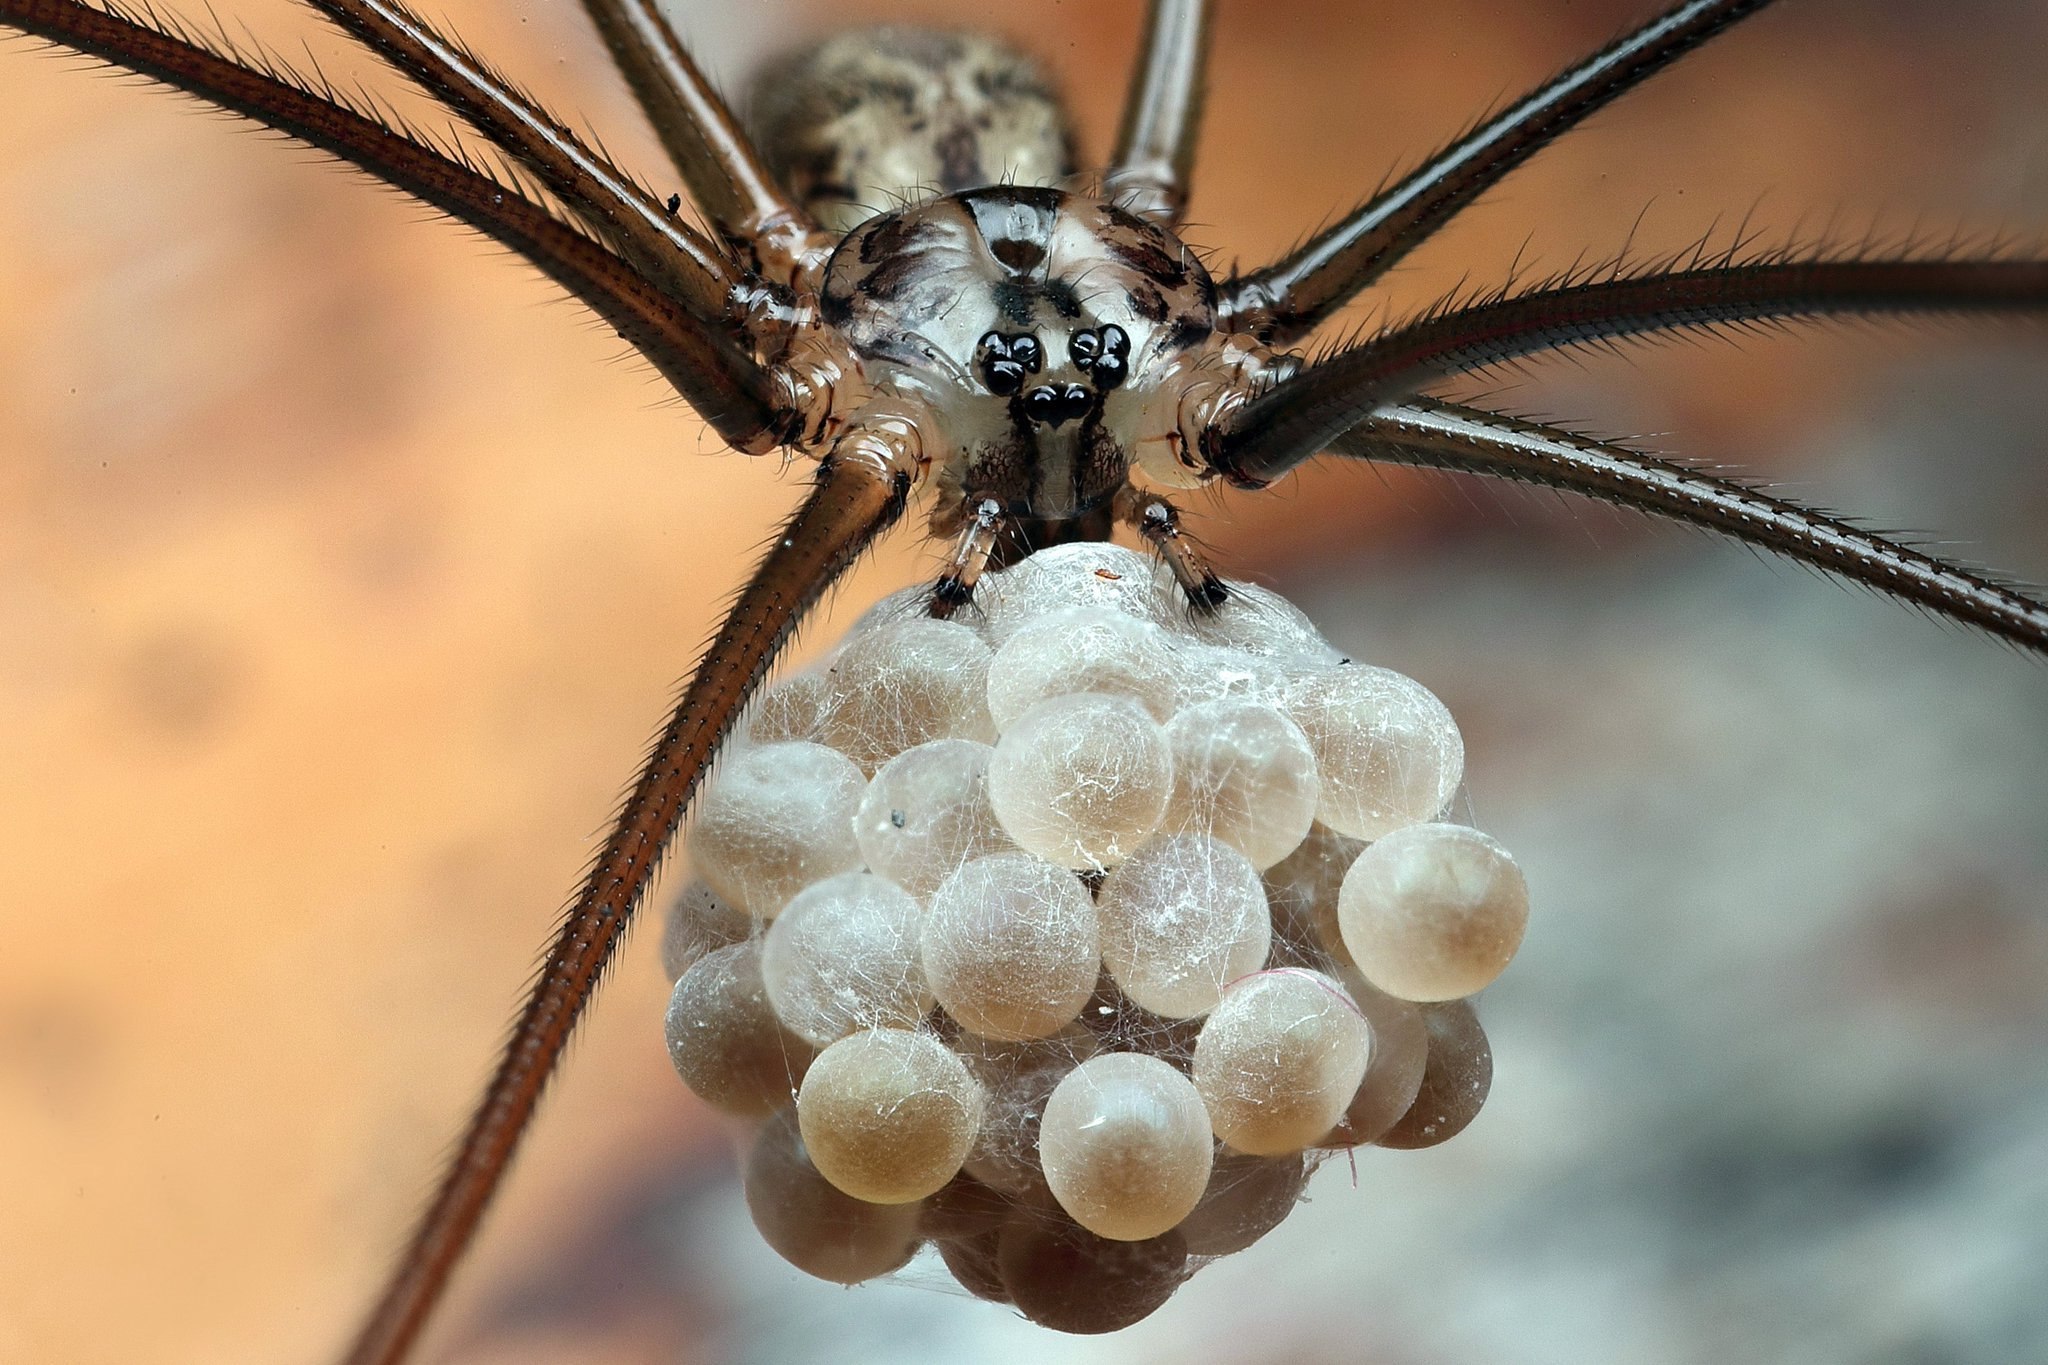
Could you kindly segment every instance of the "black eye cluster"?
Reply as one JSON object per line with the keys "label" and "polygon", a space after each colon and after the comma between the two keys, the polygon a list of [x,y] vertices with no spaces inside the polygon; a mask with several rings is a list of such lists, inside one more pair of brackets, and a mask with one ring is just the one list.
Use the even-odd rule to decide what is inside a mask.
{"label": "black eye cluster", "polygon": [[1108,324],[1097,330],[1083,330],[1072,335],[1069,345],[1070,357],[1075,365],[1089,375],[1100,391],[1106,392],[1120,386],[1127,375],[1129,339],[1123,329],[1113,324]]}
{"label": "black eye cluster", "polygon": [[[1022,395],[1023,412],[1028,421],[1055,426],[1086,414],[1097,395],[1121,386],[1128,374],[1129,337],[1121,327],[1111,324],[1074,333],[1069,340],[1069,359],[1094,382],[1094,390],[1074,383],[1037,386]],[[979,341],[977,370],[989,392],[1005,398],[1018,394],[1028,376],[1041,372],[1045,360],[1040,342],[1032,335],[989,332]]]}
{"label": "black eye cluster", "polygon": [[1008,397],[1018,392],[1029,375],[1039,373],[1043,366],[1043,351],[1035,336],[1028,334],[1006,335],[992,331],[981,339],[978,366],[981,378],[989,391],[999,396]]}

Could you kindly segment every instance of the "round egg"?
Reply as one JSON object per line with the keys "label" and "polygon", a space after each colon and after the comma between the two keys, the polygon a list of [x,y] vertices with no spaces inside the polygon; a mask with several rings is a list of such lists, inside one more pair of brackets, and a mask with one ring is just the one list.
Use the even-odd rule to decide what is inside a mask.
{"label": "round egg", "polygon": [[1525,879],[1509,854],[1489,836],[1465,826],[1432,823],[1406,827],[1367,846],[1345,876],[1339,895],[1339,928],[1352,961],[1370,982],[1394,996],[1415,1001],[1439,1001],[1471,996],[1495,980],[1519,947],[1528,921],[1528,894]]}
{"label": "round egg", "polygon": [[1203,1014],[1217,1004],[1227,983],[1263,968],[1271,943],[1271,916],[1257,872],[1243,854],[1217,840],[1197,835],[1170,835],[1152,842],[1110,873],[1099,892],[1098,905],[1104,966],[1124,995],[1144,1009],[1171,1019]]}
{"label": "round egg", "polygon": [[1061,867],[1097,871],[1124,860],[1150,837],[1163,818],[1172,783],[1172,759],[1165,733],[1141,704],[1129,698],[1085,693],[1046,700],[1026,711],[999,739],[989,767],[989,796],[999,822],[1019,847]]}
{"label": "round egg", "polygon": [[761,919],[773,918],[799,890],[821,879],[858,870],[863,864],[852,821],[867,784],[860,770],[841,753],[813,742],[786,742],[743,748],[727,756],[698,804],[687,842],[692,868],[724,901]]}
{"label": "round egg", "polygon": [[959,1173],[982,1117],[982,1091],[955,1054],[929,1034],[883,1028],[852,1034],[822,1051],[805,1074],[796,1106],[804,1144],[817,1170],[838,1189],[858,1199],[881,1204],[907,1203],[937,1192]]}

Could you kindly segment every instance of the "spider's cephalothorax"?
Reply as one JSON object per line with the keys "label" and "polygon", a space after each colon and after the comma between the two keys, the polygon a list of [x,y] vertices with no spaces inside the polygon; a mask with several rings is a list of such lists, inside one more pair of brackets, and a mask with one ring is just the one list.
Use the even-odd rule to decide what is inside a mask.
{"label": "spider's cephalothorax", "polygon": [[[583,0],[711,233],[612,163],[400,0],[306,0],[436,99],[517,169],[503,181],[485,172],[490,155],[450,156],[325,83],[177,26],[151,6],[0,0],[0,23],[171,85],[333,154],[510,247],[615,328],[732,447],[755,454],[790,447],[818,457],[816,478],[704,653],[552,943],[499,1065],[415,1235],[349,1357],[353,1365],[392,1365],[408,1351],[470,1242],[569,1039],[708,767],[800,620],[928,483],[939,489],[934,525],[961,532],[949,568],[929,600],[938,615],[970,598],[978,573],[1021,539],[1106,535],[1123,521],[1160,551],[1196,609],[1219,604],[1223,588],[1188,547],[1170,503],[1125,477],[1133,468],[1169,489],[1220,479],[1257,489],[1318,454],[1436,468],[1554,487],[1729,535],[2048,655],[2048,606],[1989,577],[1751,486],[1613,442],[1425,395],[1433,383],[1546,350],[1810,318],[1921,313],[2048,314],[2048,260],[2004,252],[1732,249],[1465,296],[1305,364],[1276,360],[1482,194],[1560,135],[1771,0],[1682,0],[1485,119],[1279,261],[1213,284],[1178,241],[1206,78],[1207,0],[1155,0],[1100,197],[1000,185],[1058,178],[1072,144],[1034,76],[986,44],[949,66],[942,41],[907,51],[818,49],[773,164],[757,152],[651,0]],[[908,162],[852,150],[881,127],[901,127]],[[857,227],[864,213],[942,193]]]}
{"label": "spider's cephalothorax", "polygon": [[873,389],[919,405],[928,415],[927,445],[940,493],[933,524],[942,529],[958,524],[961,510],[991,501],[1010,518],[1069,519],[1097,508],[1121,488],[1138,449],[1178,432],[1179,381],[1214,331],[1215,291],[1206,269],[1170,231],[1105,201],[1047,188],[1003,186],[962,192],[872,219],[848,235],[833,254],[823,280],[821,317],[854,347]]}

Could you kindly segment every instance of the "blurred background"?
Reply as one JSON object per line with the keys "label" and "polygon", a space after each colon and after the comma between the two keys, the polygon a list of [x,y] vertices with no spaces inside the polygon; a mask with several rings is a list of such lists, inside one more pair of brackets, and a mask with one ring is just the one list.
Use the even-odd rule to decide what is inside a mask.
{"label": "blurred background", "polygon": [[[325,1361],[367,1300],[463,1117],[561,901],[742,565],[798,488],[776,464],[727,454],[588,318],[498,251],[307,153],[137,82],[8,39],[0,67],[0,1361]],[[421,1359],[457,1362],[911,1361],[1838,1362],[1937,1365],[2041,1359],[2048,1338],[2048,673],[2039,662],[1730,546],[1576,502],[1430,476],[1331,468],[1198,509],[1219,560],[1298,599],[1352,653],[1423,679],[1465,726],[1473,815],[1524,860],[1537,905],[1523,957],[1482,1004],[1498,1067],[1488,1112],[1445,1148],[1332,1162],[1288,1225],[1119,1337],[1057,1339],[922,1272],[852,1292],[802,1279],[757,1242],[738,1198],[730,1134],[668,1072],[654,934],[630,945]],[[1720,234],[2007,229],[2034,243],[2048,222],[2048,10],[2024,0],[1797,0],[1746,24],[1520,172],[1374,296],[1396,313],[1522,260],[1542,265]],[[1879,325],[1548,361],[1494,391],[1499,401],[1750,471],[2037,582],[2048,578],[2048,468],[2040,438],[2048,346],[2024,328]],[[1263,261],[1476,116],[1651,11],[1650,0],[1223,3],[1190,237],[1220,263]],[[443,0],[429,9],[666,190],[659,158],[571,0]],[[1138,29],[1139,5],[1018,2],[984,18],[1045,60],[1072,98],[1087,160],[1105,154]],[[980,5],[679,4],[679,23],[731,89],[768,53],[829,27],[884,18],[959,22]],[[288,54],[308,40],[330,72],[398,89],[279,0],[220,6]],[[932,570],[931,548],[904,532],[839,597],[835,619]]]}

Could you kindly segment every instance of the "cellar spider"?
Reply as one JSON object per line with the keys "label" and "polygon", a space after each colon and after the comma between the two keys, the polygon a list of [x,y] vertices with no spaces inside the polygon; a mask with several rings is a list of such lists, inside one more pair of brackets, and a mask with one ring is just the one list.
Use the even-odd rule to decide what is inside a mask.
{"label": "cellar spider", "polygon": [[[174,636],[162,642],[144,640],[156,648],[137,650],[137,675],[148,680],[148,704],[159,709],[157,713],[175,718],[186,713],[188,708],[197,707],[203,712],[205,703],[203,699],[210,689],[204,684],[218,666],[208,653],[203,630],[196,646],[189,640]],[[398,568],[403,569],[403,556],[384,555],[375,539],[381,535],[393,535],[402,541],[405,527],[394,528],[373,521],[368,526],[358,526],[352,533],[345,533],[336,553],[360,552],[359,539],[371,540],[371,552],[366,557],[376,559],[382,568],[386,560],[397,557],[401,562]],[[213,562],[206,570],[226,577],[238,563],[244,573],[255,567],[256,549],[261,547],[264,537],[254,534],[255,548],[250,548],[247,555],[236,557],[232,551],[223,551],[224,558]],[[121,197],[118,191],[132,182],[116,175],[110,184],[97,185],[98,194],[80,200],[93,206],[96,212],[105,213],[108,203],[118,203]],[[10,52],[8,57],[15,70],[27,69],[30,74],[24,79],[34,79],[39,85],[52,88],[59,82],[59,77],[51,74],[47,63],[39,65]],[[300,666],[309,678],[318,678],[329,670],[360,666],[361,659],[335,660],[331,662],[315,659]],[[452,880],[474,881],[485,874],[471,868],[458,851],[447,855],[454,863],[442,875]],[[179,836],[176,824],[157,825],[163,845],[157,851],[161,858],[175,858]],[[350,956],[381,951],[388,945],[389,939],[378,938],[366,932],[362,938],[349,944]],[[268,892],[279,903],[296,906],[299,902],[290,895],[290,882],[281,869]],[[398,998],[416,997],[428,977],[409,978],[410,986],[400,984],[387,987]],[[347,300],[323,295],[320,300],[332,315],[348,321],[350,313]],[[530,899],[530,886],[523,880],[508,880],[500,883],[505,895]],[[729,479],[737,482],[738,476],[730,469],[712,472],[693,467],[691,472],[693,484],[700,479]],[[324,417],[332,417],[346,413],[350,405],[348,398],[344,395],[328,398],[329,408],[320,414]],[[204,140],[208,130],[201,124],[197,133],[165,134],[179,138],[181,147],[191,147]],[[282,969],[286,974],[305,971],[318,964],[307,962],[273,963],[269,964],[272,972]],[[464,1062],[449,1064],[450,1076],[472,1064],[474,1051],[464,1051]],[[214,1103],[222,1109],[234,1104],[233,1092],[222,1092],[215,1096]],[[336,791],[320,798],[324,805],[338,805],[346,799],[345,793]],[[159,794],[158,801],[177,801],[179,789],[173,784]],[[430,1139],[422,1138],[412,1145],[423,1162]],[[326,193],[300,189],[304,174],[289,182],[293,185],[292,198],[301,193]],[[651,460],[647,477],[651,479],[667,472],[667,465],[656,466]],[[265,1172],[261,1177],[267,1185],[283,1178],[282,1173]],[[93,1045],[88,1031],[80,1034],[85,1040],[74,1045],[89,1051]],[[660,570],[658,561],[642,571],[648,576],[658,576]],[[534,724],[536,719],[529,713],[518,716],[518,724]],[[343,192],[330,196],[334,200],[345,198],[354,187],[343,185]],[[388,373],[369,377],[394,383],[398,380]],[[333,763],[340,755],[330,751],[322,754],[326,762]],[[240,941],[238,937],[226,940],[221,946],[222,952]],[[9,822],[17,827],[35,828],[34,821]],[[130,896],[147,895],[139,885],[127,891]],[[309,1104],[311,1094],[327,1095],[329,1087],[322,1087],[317,1091],[307,1091]],[[702,501],[701,497],[693,499],[696,515],[701,515]],[[373,644],[377,637],[371,632],[365,632],[364,643]],[[394,1205],[400,1196],[395,1194],[379,1195]],[[366,781],[375,781],[378,775],[373,771],[362,774]],[[194,572],[204,561],[196,559],[187,563]],[[391,1159],[387,1156],[374,1167],[381,1173],[383,1165]],[[119,263],[108,261],[94,263],[112,268]],[[518,874],[502,874],[491,868],[490,875],[494,877]],[[479,31],[471,35],[481,40],[487,36]],[[375,1232],[364,1232],[365,1241],[375,1236]],[[274,211],[278,206],[277,199],[268,200]],[[362,1083],[369,1084],[374,1078],[364,1075]],[[451,970],[451,964],[443,964],[440,971]],[[389,932],[396,932],[396,924],[387,925]],[[631,491],[631,496],[641,496],[637,487]],[[534,463],[537,468],[541,460],[537,452]],[[620,497],[629,495],[623,487],[619,492]],[[196,696],[202,700],[192,702],[186,698]],[[616,745],[617,735],[611,733],[611,739]],[[138,969],[145,967],[147,963],[136,963]],[[1220,210],[1211,217],[1222,218]],[[253,158],[261,153],[244,153]],[[196,675],[200,683],[189,681]],[[66,1025],[57,1029],[61,1036]],[[536,573],[546,573],[547,569],[538,569]],[[265,989],[276,991],[274,984]],[[316,782],[314,791],[322,791]],[[407,1003],[418,1004],[416,998]],[[475,895],[474,890],[463,894]]]}

